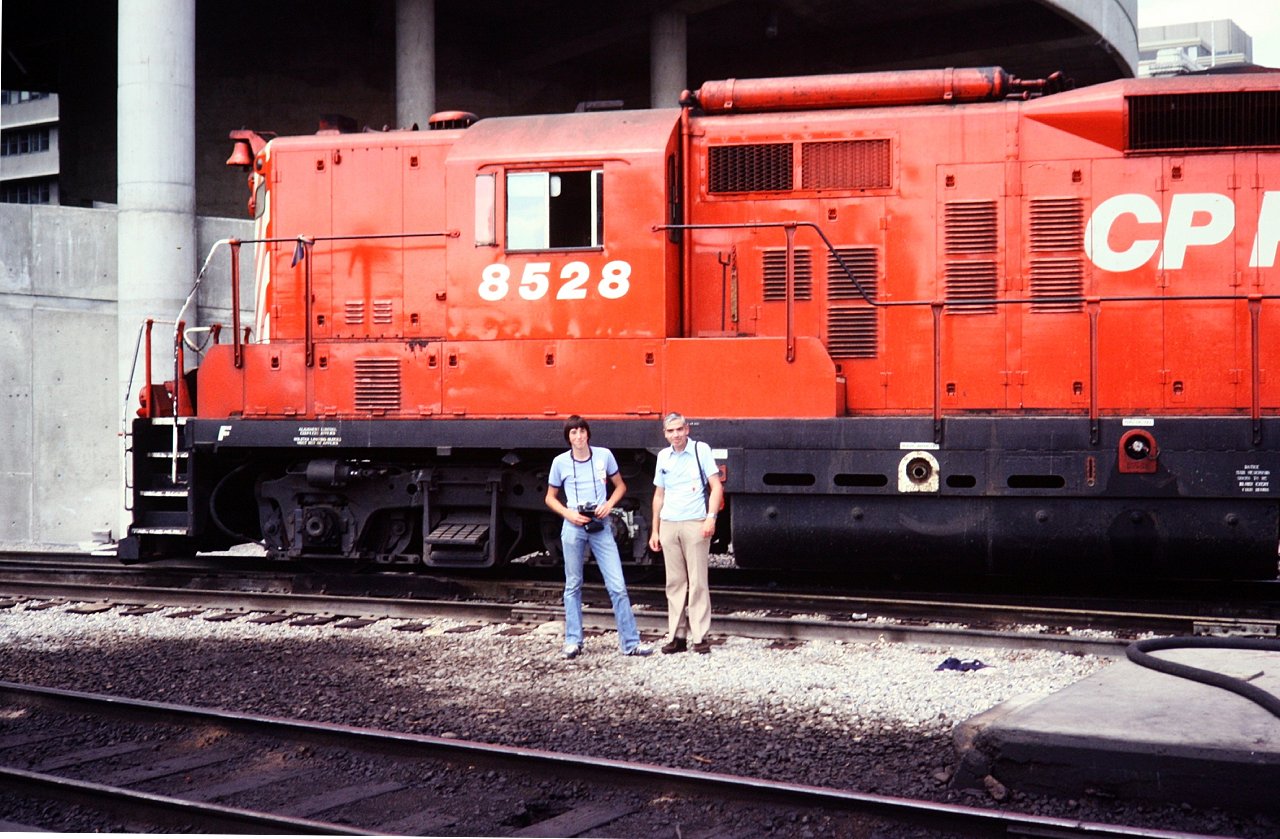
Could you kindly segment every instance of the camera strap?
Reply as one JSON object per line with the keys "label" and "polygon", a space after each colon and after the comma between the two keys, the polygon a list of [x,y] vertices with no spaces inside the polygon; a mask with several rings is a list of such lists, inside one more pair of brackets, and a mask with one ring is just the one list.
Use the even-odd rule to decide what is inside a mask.
{"label": "camera strap", "polygon": [[[592,501],[597,504],[603,503],[604,499],[600,497],[600,488],[595,484],[594,471],[594,452],[588,445],[588,454],[589,456],[587,461],[591,478],[592,494]],[[580,505],[584,503],[584,499],[580,497],[580,493],[577,475],[578,463],[580,462],[574,457],[571,449],[569,453],[572,465],[574,490],[576,503]]]}
{"label": "camera strap", "polygon": [[702,483],[704,499],[704,503],[707,515],[711,515],[710,504],[710,486],[705,472],[702,466],[697,450],[698,441],[694,441],[694,456],[699,472]]}

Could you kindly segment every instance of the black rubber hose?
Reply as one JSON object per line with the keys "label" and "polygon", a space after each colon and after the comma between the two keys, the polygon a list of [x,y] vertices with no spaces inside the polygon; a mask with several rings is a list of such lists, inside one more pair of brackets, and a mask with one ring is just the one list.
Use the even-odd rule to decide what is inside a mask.
{"label": "black rubber hose", "polygon": [[1257,650],[1269,652],[1280,652],[1280,639],[1219,638],[1201,637],[1171,637],[1144,640],[1132,643],[1125,649],[1128,659],[1138,665],[1174,676],[1221,688],[1238,694],[1263,707],[1276,717],[1280,717],[1280,697],[1241,679],[1156,657],[1148,653],[1159,650],[1191,648]]}
{"label": "black rubber hose", "polygon": [[246,535],[235,532],[226,526],[217,513],[217,498],[224,485],[234,476],[246,469],[250,464],[246,463],[236,467],[226,474],[218,481],[210,495],[208,510],[211,519],[216,526],[231,538],[240,540],[241,543],[254,543],[266,548],[265,539],[255,539]]}

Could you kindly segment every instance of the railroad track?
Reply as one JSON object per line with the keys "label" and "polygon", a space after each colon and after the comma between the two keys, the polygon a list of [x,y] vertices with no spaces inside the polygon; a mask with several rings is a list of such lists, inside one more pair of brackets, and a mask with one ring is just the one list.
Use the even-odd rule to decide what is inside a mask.
{"label": "railroad track", "polygon": [[[537,624],[559,619],[562,588],[557,582],[466,577],[444,578],[406,572],[351,576],[267,570],[250,560],[223,566],[206,561],[129,567],[77,558],[66,564],[61,557],[0,558],[0,605],[34,599],[52,604],[74,603],[77,610],[104,611],[116,608],[181,607],[222,620],[245,616],[259,621],[370,622],[381,620],[422,621],[441,616],[463,621]],[[723,586],[715,587],[715,633],[778,640],[890,641],[948,646],[1048,650],[1081,654],[1120,655],[1131,640],[1145,634],[1275,636],[1280,625],[1277,603],[1253,607],[1234,616],[1225,605],[1198,611],[1160,611],[1160,602],[1129,604],[1125,610],[1103,608],[1104,598],[1051,603],[1032,597],[1002,602],[966,594],[951,600],[923,597],[881,597],[753,590]],[[656,637],[666,630],[664,592],[656,585],[630,585],[640,630]],[[584,619],[589,627],[609,628],[613,619],[603,587],[587,585]]]}
{"label": "railroad track", "polygon": [[319,723],[0,682],[0,708],[7,722],[0,740],[0,777],[10,812],[0,814],[10,829],[67,828],[56,819],[39,825],[14,819],[58,811],[48,803],[74,803],[83,819],[115,819],[111,827],[137,832],[159,830],[310,834],[448,834],[505,836],[716,835],[718,807],[751,808],[751,824],[801,823],[831,835],[871,835],[893,825],[970,836],[1184,837],[1189,834],[1017,814],[827,788],[434,737]]}

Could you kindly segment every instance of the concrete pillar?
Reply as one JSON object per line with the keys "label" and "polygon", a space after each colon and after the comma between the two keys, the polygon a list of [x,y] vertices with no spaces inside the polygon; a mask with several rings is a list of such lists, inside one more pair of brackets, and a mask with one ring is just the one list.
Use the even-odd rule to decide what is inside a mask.
{"label": "concrete pillar", "polygon": [[681,92],[688,87],[687,74],[687,14],[669,9],[655,12],[651,20],[650,74],[651,80],[651,108],[677,107]]}
{"label": "concrete pillar", "polygon": [[407,128],[415,124],[425,131],[428,117],[435,112],[436,73],[435,68],[435,0],[396,0],[396,111],[397,127]]}
{"label": "concrete pillar", "polygon": [[[124,419],[133,413],[146,362],[140,353],[134,373],[134,355],[140,325],[148,318],[175,320],[193,284],[200,257],[196,252],[194,115],[195,105],[195,0],[118,0],[118,85],[117,89],[118,277],[117,339],[121,405],[131,376],[133,380]],[[173,324],[157,324],[153,334],[154,379],[161,382],[174,377]],[[189,325],[195,325],[198,313],[191,307],[184,316]]]}

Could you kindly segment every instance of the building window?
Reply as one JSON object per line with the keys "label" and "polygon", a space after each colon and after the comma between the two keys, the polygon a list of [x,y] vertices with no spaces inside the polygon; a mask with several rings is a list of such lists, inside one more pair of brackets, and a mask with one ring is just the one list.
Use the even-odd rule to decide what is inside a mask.
{"label": "building window", "polygon": [[49,150],[50,134],[48,129],[17,129],[4,133],[0,141],[0,156],[8,156],[35,153]]}
{"label": "building window", "polygon": [[50,204],[52,194],[50,181],[46,179],[39,180],[32,179],[21,181],[13,181],[0,184],[0,202],[6,203],[29,204]]}
{"label": "building window", "polygon": [[39,92],[8,90],[0,91],[0,104],[5,105],[12,105],[24,102],[48,98],[50,94],[45,92]]}

